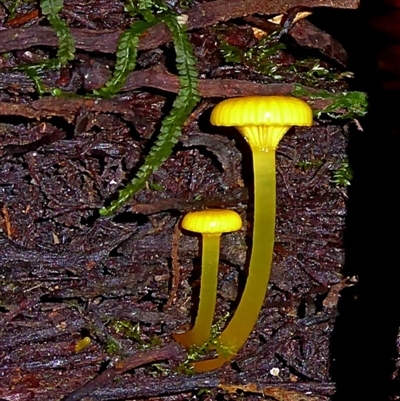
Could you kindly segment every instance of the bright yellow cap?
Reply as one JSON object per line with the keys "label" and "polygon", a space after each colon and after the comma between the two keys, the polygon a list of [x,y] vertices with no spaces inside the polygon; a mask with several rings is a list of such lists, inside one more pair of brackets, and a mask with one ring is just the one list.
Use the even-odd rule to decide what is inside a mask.
{"label": "bright yellow cap", "polygon": [[270,125],[289,126],[297,125],[298,126],[308,126],[312,125],[313,119],[312,111],[309,105],[301,99],[287,96],[252,96],[248,97],[234,98],[227,99],[216,105],[211,114],[211,124],[219,126]]}
{"label": "bright yellow cap", "polygon": [[219,209],[209,209],[207,210],[191,212],[186,214],[182,220],[182,227],[187,230],[204,234],[221,234],[225,232],[230,232],[239,230],[242,226],[242,221],[240,215],[233,210]]}
{"label": "bright yellow cap", "polygon": [[301,99],[287,96],[252,96],[248,97],[234,98],[227,99],[216,105],[211,114],[210,120],[213,125],[220,126],[234,126],[241,132],[252,147],[254,146],[262,150],[269,149],[275,149],[280,140],[288,129],[292,126],[311,126],[313,122],[313,116],[311,107]]}

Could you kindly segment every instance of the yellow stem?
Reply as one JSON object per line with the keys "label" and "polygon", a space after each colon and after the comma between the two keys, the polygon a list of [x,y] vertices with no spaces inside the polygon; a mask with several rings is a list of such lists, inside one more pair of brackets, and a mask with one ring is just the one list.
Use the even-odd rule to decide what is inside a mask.
{"label": "yellow stem", "polygon": [[254,207],[253,240],[251,257],[246,285],[239,304],[232,318],[217,340],[216,350],[219,358],[195,363],[193,368],[198,372],[202,372],[217,369],[233,358],[246,341],[255,325],[266,294],[271,268],[274,244],[275,232],[276,192],[275,150],[264,151],[253,149],[254,177]]}
{"label": "yellow stem", "polygon": [[220,234],[208,235],[203,234],[202,257],[202,266],[200,286],[199,307],[194,327],[186,332],[181,334],[173,334],[174,339],[188,349],[193,345],[200,346],[209,340],[216,302],[216,298],[218,274],[220,239]]}

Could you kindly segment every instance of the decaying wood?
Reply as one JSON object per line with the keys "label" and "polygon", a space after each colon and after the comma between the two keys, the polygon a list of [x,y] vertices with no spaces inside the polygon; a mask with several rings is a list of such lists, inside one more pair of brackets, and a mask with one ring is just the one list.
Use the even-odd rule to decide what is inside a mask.
{"label": "decaying wood", "polygon": [[92,379],[81,388],[62,398],[62,401],[79,401],[84,397],[100,389],[109,385],[120,375],[127,371],[132,370],[140,366],[164,360],[179,360],[184,354],[182,349],[177,343],[172,343],[158,350],[139,352],[129,357],[117,362],[112,366],[99,375]]}
{"label": "decaying wood", "polygon": [[[0,102],[0,115],[17,116],[38,119],[49,118],[53,116],[61,116],[71,123],[75,121],[76,115],[80,109],[98,113],[105,112],[110,112],[122,115],[126,118],[133,119],[135,115],[134,109],[125,101],[120,100],[96,99],[64,98],[45,97],[34,101],[30,105],[22,104],[14,104],[6,102]],[[288,95],[295,90],[296,84],[280,83],[264,84],[234,79],[200,79],[199,88],[201,96],[205,98],[259,95]],[[134,71],[130,75],[127,82],[122,91],[129,91],[140,88],[151,88],[160,89],[167,92],[177,93],[179,89],[178,77],[159,65],[145,70]],[[321,110],[335,102],[335,93],[330,99],[320,99],[310,100],[306,96],[302,99],[307,100],[314,109]],[[304,87],[304,90],[311,94],[317,94],[319,90],[309,87]]]}
{"label": "decaying wood", "polygon": [[[266,15],[284,13],[290,8],[299,7],[311,8],[316,7],[330,7],[355,9],[359,7],[359,0],[291,0],[290,4],[277,0],[270,1],[248,0],[235,1],[225,0],[217,0],[212,2],[207,2],[188,11],[188,28],[192,29],[210,26],[219,22],[258,13]],[[57,46],[58,40],[54,30],[48,27],[32,27],[30,28],[19,28],[7,30],[0,32],[0,52],[26,49],[33,46]],[[76,48],[88,51],[108,53],[115,53],[120,31],[112,31],[102,32],[83,29],[72,29],[71,31],[76,41]],[[149,30],[140,42],[139,49],[144,50],[155,48],[171,40],[170,34],[165,25],[159,24]]]}
{"label": "decaying wood", "polygon": [[[173,154],[120,214],[113,219],[100,218],[97,209],[132,177],[150,147],[171,100],[179,89],[178,77],[167,70],[169,63],[152,59],[152,50],[171,40],[168,30],[160,24],[141,37],[140,48],[149,56],[139,70],[132,73],[120,94],[112,99],[37,97],[35,85],[22,72],[4,70],[0,76],[1,101],[0,188],[0,360],[0,398],[25,401],[94,399],[109,400],[171,396],[180,401],[200,396],[199,389],[209,389],[213,400],[222,390],[227,401],[237,399],[237,390],[250,400],[271,396],[281,401],[300,399],[326,401],[337,389],[330,374],[330,337],[338,314],[339,292],[348,287],[340,272],[344,262],[343,241],[346,207],[344,189],[335,187],[330,179],[346,156],[348,126],[318,121],[311,129],[294,129],[285,136],[278,149],[277,200],[277,228],[271,286],[256,328],[232,365],[206,375],[187,376],[177,372],[174,357],[187,355],[175,344],[170,344],[171,334],[188,325],[197,300],[199,244],[197,236],[178,235],[180,216],[187,211],[212,207],[236,209],[245,223],[242,231],[222,237],[216,319],[232,313],[246,277],[252,221],[251,195],[252,191],[251,160],[247,145],[237,132],[210,127],[206,116],[217,97],[292,93],[295,79],[285,83],[261,83],[245,68],[213,79],[211,72],[223,62],[222,57],[205,67],[199,85],[202,101],[189,118]],[[66,70],[39,72],[46,88],[60,87],[71,93],[89,92],[103,85],[111,73],[103,56],[114,53],[121,30],[72,29],[81,57]],[[204,28],[245,16],[286,13],[290,8],[336,7],[357,8],[357,0],[240,0],[218,0],[197,5],[186,13],[193,40],[199,32],[214,43],[216,39]],[[0,31],[0,52],[12,52],[18,65],[21,50],[44,51],[39,47],[59,45],[53,29],[40,25],[14,29],[12,24]],[[347,56],[336,42],[311,26],[301,44],[325,52],[329,59],[344,65]],[[77,352],[74,345],[85,335],[93,340],[87,348]],[[323,109],[335,98],[311,101],[313,109]],[[75,0],[71,2],[67,16],[73,17]],[[113,0],[93,2],[106,8]],[[86,21],[81,15],[68,21]],[[181,267],[173,278],[171,268]],[[318,92],[310,87],[304,87],[311,94]],[[97,26],[92,20],[82,26]],[[122,10],[120,0],[112,4]],[[111,360],[115,364],[102,371]],[[299,28],[298,39],[305,32]],[[104,54],[97,58],[92,53]]]}

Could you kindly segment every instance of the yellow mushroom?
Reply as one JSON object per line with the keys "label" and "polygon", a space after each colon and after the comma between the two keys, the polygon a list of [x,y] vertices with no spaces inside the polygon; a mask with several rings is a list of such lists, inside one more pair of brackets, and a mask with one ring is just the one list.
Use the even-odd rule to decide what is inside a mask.
{"label": "yellow mushroom", "polygon": [[81,339],[76,343],[74,348],[77,353],[88,347],[91,343],[91,338],[86,336],[87,337],[85,337]]}
{"label": "yellow mushroom", "polygon": [[271,268],[274,244],[275,230],[276,198],[276,179],[275,152],[279,142],[291,126],[311,126],[313,122],[312,111],[308,104],[299,99],[285,96],[254,96],[223,100],[213,110],[211,116],[211,123],[217,126],[233,126],[239,130],[251,147],[253,158],[254,180],[254,214],[252,248],[247,280],[245,287],[238,306],[231,320],[216,341],[217,358],[194,363],[194,369],[199,372],[217,369],[233,358],[246,341],[256,322],[266,294]]}
{"label": "yellow mushroom", "polygon": [[239,230],[242,225],[242,220],[236,211],[219,209],[210,209],[201,211],[191,212],[185,215],[181,224],[184,229],[202,234],[202,266],[200,284],[200,291],[198,311],[194,326],[191,330],[181,334],[173,334],[174,339],[188,349],[193,345],[200,346],[209,340],[215,308],[217,287],[219,258],[220,238],[222,233],[230,232]]}

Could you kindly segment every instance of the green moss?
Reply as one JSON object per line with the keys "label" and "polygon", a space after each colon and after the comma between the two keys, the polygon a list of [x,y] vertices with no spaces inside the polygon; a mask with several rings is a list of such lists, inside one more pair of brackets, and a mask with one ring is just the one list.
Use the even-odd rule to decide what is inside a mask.
{"label": "green moss", "polygon": [[348,160],[342,160],[340,164],[340,166],[337,170],[333,172],[331,181],[335,186],[340,187],[346,187],[350,185],[351,185],[351,181],[353,178],[353,171],[349,164]]}
{"label": "green moss", "polygon": [[212,390],[211,390],[207,388],[201,388],[197,391],[197,395],[198,397],[203,396],[212,396],[213,394]]}
{"label": "green moss", "polygon": [[41,96],[42,96],[46,93],[48,93],[49,89],[44,85],[42,80],[38,73],[43,67],[44,66],[40,67],[36,65],[37,66],[27,67],[23,67],[22,69],[33,82],[40,97]]}
{"label": "green moss", "polygon": [[156,192],[163,191],[165,189],[163,185],[159,183],[155,182],[150,182],[148,183],[149,189],[150,189],[154,191],[158,191]]}
{"label": "green moss", "polygon": [[258,41],[254,46],[247,50],[243,50],[228,43],[223,36],[224,30],[218,34],[220,45],[220,50],[226,62],[233,63],[242,63],[267,76],[276,81],[287,82],[294,80],[308,86],[318,87],[324,82],[338,82],[346,78],[353,78],[352,73],[339,71],[325,67],[319,58],[306,57],[302,59],[298,57],[289,63],[284,61],[290,55],[286,55],[280,51],[286,50],[286,45],[280,41],[279,33],[280,29],[266,36],[265,36]]}
{"label": "green moss", "polygon": [[149,368],[148,374],[152,376],[152,377],[169,376],[170,372],[171,372],[170,369],[159,363],[153,363]]}
{"label": "green moss", "polygon": [[219,319],[216,323],[212,325],[211,330],[210,338],[207,342],[200,346],[192,346],[188,351],[186,360],[181,363],[178,367],[178,372],[186,374],[191,375],[195,373],[192,366],[193,362],[200,361],[204,357],[209,354],[211,349],[218,349],[218,352],[224,356],[232,355],[232,350],[228,347],[221,346],[218,339],[225,323],[229,317],[229,312]]}
{"label": "green moss", "polygon": [[274,81],[283,82],[296,81],[295,90],[290,94],[296,97],[306,97],[312,100],[324,99],[331,100],[330,104],[323,109],[313,111],[317,117],[326,114],[335,119],[345,119],[366,116],[368,104],[366,93],[353,91],[346,91],[333,93],[322,89],[311,91],[305,87],[319,88],[324,82],[336,83],[353,77],[353,73],[346,71],[339,71],[324,66],[319,58],[312,58],[296,59],[290,65],[281,62],[286,56],[279,57],[279,53],[287,48],[280,42],[276,32],[262,38],[251,49],[243,50],[226,42],[223,32],[219,34],[221,52],[228,63],[242,63],[269,77]]}
{"label": "green moss", "polygon": [[256,45],[245,51],[235,46],[231,45],[224,39],[223,39],[220,32],[220,50],[226,62],[231,63],[242,63],[249,66],[265,75],[268,75],[279,81],[283,77],[276,73],[279,68],[274,58],[280,51],[287,47],[276,39],[276,33],[264,37],[259,40]]}
{"label": "green moss", "polygon": [[121,346],[119,342],[113,337],[112,336],[108,336],[106,341],[105,344],[105,349],[108,355],[119,355],[121,352],[122,347]]}
{"label": "green moss", "polygon": [[328,114],[330,117],[338,119],[346,119],[365,116],[367,114],[368,102],[367,94],[363,92],[353,91],[346,91],[337,93],[333,93],[325,90],[311,91],[299,84],[295,84],[295,88],[290,95],[297,97],[306,97],[311,100],[323,99],[332,101],[329,105],[322,109],[314,109],[314,114],[319,117],[323,114]]}
{"label": "green moss", "polygon": [[128,320],[116,320],[111,322],[110,327],[111,328],[117,333],[126,338],[128,338],[137,342],[142,345],[142,338],[139,324],[134,324]]}
{"label": "green moss", "polygon": [[315,159],[311,160],[303,160],[296,163],[296,166],[300,168],[305,171],[311,170],[312,169],[316,169],[323,165],[324,161],[320,159]]}
{"label": "green moss", "polygon": [[[141,330],[139,323],[134,323],[126,319],[119,320],[119,319],[109,321],[108,325],[110,329],[123,338],[128,339],[132,341],[137,344],[139,349],[142,350],[151,349],[158,346],[162,345],[162,341],[159,337],[155,336],[146,339]],[[113,336],[109,336],[106,342],[106,346],[107,352],[114,354],[123,351],[120,344]]]}
{"label": "green moss", "polygon": [[241,63],[243,59],[244,55],[243,51],[237,47],[231,45],[225,41],[221,41],[220,44],[220,51],[224,58],[227,63]]}
{"label": "green moss", "polygon": [[[131,182],[118,191],[118,197],[108,205],[100,209],[100,214],[104,216],[111,216],[127,203],[139,190],[143,188],[150,177],[171,154],[175,145],[179,139],[183,125],[190,114],[200,99],[196,66],[196,59],[187,33],[185,24],[181,24],[181,19],[166,6],[153,0],[139,0],[138,5],[138,11],[142,16],[147,24],[154,24],[161,21],[167,25],[172,35],[176,56],[176,65],[180,87],[169,114],[163,121],[157,139]],[[119,43],[119,52],[123,57],[125,46],[131,46],[130,40],[125,40]],[[131,49],[128,53],[134,55]],[[134,63],[129,63],[131,69]],[[145,21],[137,21],[136,24]],[[127,63],[118,63],[124,65]]]}
{"label": "green moss", "polygon": [[179,5],[182,10],[188,10],[190,7],[194,2],[194,0],[179,0]]}
{"label": "green moss", "polygon": [[8,20],[11,20],[15,18],[17,11],[18,7],[19,7],[23,4],[23,0],[8,1],[2,0],[2,2],[3,6],[7,9],[8,15]]}

